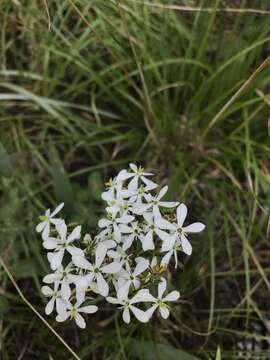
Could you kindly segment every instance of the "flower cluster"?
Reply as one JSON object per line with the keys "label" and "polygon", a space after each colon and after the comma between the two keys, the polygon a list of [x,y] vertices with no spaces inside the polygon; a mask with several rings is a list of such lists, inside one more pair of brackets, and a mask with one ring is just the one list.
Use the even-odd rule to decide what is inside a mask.
{"label": "flower cluster", "polygon": [[188,208],[183,204],[163,200],[169,187],[165,186],[158,190],[158,185],[148,178],[154,174],[146,172],[142,168],[130,163],[130,170],[121,170],[117,176],[106,184],[107,188],[101,197],[107,204],[105,217],[98,221],[99,232],[93,239],[90,234],[81,235],[81,226],[76,226],[70,230],[63,219],[55,217],[65,204],[60,204],[52,213],[48,209],[44,216],[39,217],[41,221],[36,228],[37,232],[41,233],[44,248],[48,250],[47,256],[52,273],[45,276],[43,280],[46,285],[42,287],[42,293],[50,299],[45,308],[46,315],[52,313],[55,308],[57,314],[56,320],[60,322],[70,319],[74,319],[77,325],[83,329],[87,326],[81,313],[95,313],[99,308],[91,303],[94,294],[104,297],[108,303],[119,305],[123,311],[122,316],[125,322],[130,323],[130,312],[141,322],[148,322],[155,311],[159,310],[161,316],[165,319],[169,316],[169,307],[167,303],[178,299],[180,295],[178,291],[172,291],[164,296],[167,286],[165,275],[169,263],[174,259],[175,269],[177,266],[178,252],[182,251],[189,256],[193,250],[188,239],[188,234],[202,231],[205,226],[198,222],[184,226]]}

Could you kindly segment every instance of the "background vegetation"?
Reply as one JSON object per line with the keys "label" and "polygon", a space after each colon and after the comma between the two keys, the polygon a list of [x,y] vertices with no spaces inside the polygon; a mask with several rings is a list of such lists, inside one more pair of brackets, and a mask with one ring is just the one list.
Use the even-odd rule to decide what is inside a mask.
{"label": "background vegetation", "polygon": [[[28,300],[43,314],[45,301],[40,292],[41,277],[49,270],[45,255],[34,229],[39,215],[48,207],[54,207],[59,201],[65,201],[67,208],[66,214],[71,221],[83,221],[84,229],[95,231],[97,218],[103,209],[99,197],[107,179],[132,160],[156,172],[159,180],[170,184],[168,197],[185,202],[190,209],[189,220],[198,219],[208,225],[203,234],[192,238],[194,252],[191,257],[183,257],[181,269],[171,271],[171,280],[181,293],[181,298],[168,321],[161,321],[157,316],[149,326],[134,322],[127,327],[109,306],[88,319],[88,328],[82,332],[73,324],[57,324],[52,317],[48,320],[54,328],[83,359],[214,359],[219,345],[223,359],[270,359],[269,273],[270,269],[267,228],[270,200],[269,156],[270,150],[268,127],[270,97],[269,93],[270,67],[265,66],[244,89],[241,95],[219,114],[223,107],[269,54],[270,26],[270,6],[268,1],[192,1],[163,1],[111,0],[44,1],[2,0],[0,4],[1,31],[0,44],[0,254]],[[1,267],[0,270],[0,352],[3,359],[71,359],[69,353],[21,300]],[[194,6],[203,6],[205,10],[201,11]]]}

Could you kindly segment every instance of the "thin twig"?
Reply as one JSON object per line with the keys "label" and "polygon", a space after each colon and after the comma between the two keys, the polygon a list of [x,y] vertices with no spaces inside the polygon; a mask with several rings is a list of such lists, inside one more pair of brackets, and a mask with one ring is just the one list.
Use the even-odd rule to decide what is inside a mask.
{"label": "thin twig", "polygon": [[261,64],[251,75],[244,83],[229,100],[215,116],[210,122],[207,127],[204,131],[202,135],[202,142],[206,136],[211,128],[213,127],[220,118],[231,105],[246,89],[256,78],[262,70],[264,70],[270,63],[270,56],[268,56]]}
{"label": "thin twig", "polygon": [[80,358],[71,348],[64,340],[50,325],[45,319],[33,306],[25,297],[21,291],[14,278],[7,267],[1,256],[0,258],[0,264],[3,268],[5,272],[7,275],[23,301],[39,318],[49,329],[58,339],[74,357],[75,359],[80,360],[82,360]]}
{"label": "thin twig", "polygon": [[206,8],[200,7],[185,6],[175,5],[167,5],[153,2],[136,0],[129,0],[127,1],[131,2],[151,7],[159,8],[165,10],[173,10],[187,12],[202,12],[211,13],[214,11],[221,12],[234,13],[249,14],[253,14],[270,15],[270,11],[266,10],[257,9],[251,8],[233,8],[227,7],[215,9],[210,7],[204,7]]}

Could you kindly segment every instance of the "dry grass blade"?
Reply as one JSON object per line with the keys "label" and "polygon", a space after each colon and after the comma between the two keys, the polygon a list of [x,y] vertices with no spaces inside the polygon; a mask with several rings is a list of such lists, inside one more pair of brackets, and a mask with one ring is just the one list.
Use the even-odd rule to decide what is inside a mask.
{"label": "dry grass blade", "polygon": [[266,10],[257,9],[251,8],[235,8],[227,7],[215,9],[210,7],[195,7],[191,6],[171,5],[166,5],[159,3],[155,3],[147,1],[131,0],[127,0],[134,3],[141,4],[146,6],[158,8],[166,10],[173,10],[187,12],[201,12],[212,13],[213,11],[240,14],[254,14],[269,15],[270,11]]}
{"label": "dry grass blade", "polygon": [[232,104],[244,91],[256,78],[270,63],[270,56],[268,56],[261,64],[251,75],[237,91],[223,107],[209,123],[202,135],[202,140],[204,140],[210,130],[217,122],[225,112]]}
{"label": "dry grass blade", "polygon": [[270,291],[270,283],[265,273],[256,256],[252,248],[248,245],[247,244],[247,249],[249,253],[252,258],[253,261],[262,277],[269,291]]}
{"label": "dry grass blade", "polygon": [[51,28],[51,23],[49,9],[48,5],[47,0],[43,0],[45,8],[46,13],[48,20],[48,29],[50,32]]}
{"label": "dry grass blade", "polygon": [[21,291],[14,278],[7,267],[1,256],[0,259],[0,264],[9,278],[16,290],[23,301],[39,318],[49,329],[58,339],[74,357],[75,359],[80,360],[82,360],[80,358],[71,348],[64,340],[50,325],[44,318],[33,306],[25,297]]}

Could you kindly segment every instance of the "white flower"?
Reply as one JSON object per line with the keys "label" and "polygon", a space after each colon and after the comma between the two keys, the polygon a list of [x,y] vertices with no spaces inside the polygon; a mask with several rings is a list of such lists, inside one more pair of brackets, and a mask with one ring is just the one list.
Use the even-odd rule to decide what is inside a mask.
{"label": "white flower", "polygon": [[169,308],[166,302],[176,301],[180,297],[180,293],[177,291],[173,291],[168,294],[164,297],[163,296],[167,286],[167,282],[164,278],[158,285],[158,297],[156,298],[149,294],[149,296],[144,296],[147,300],[145,301],[150,301],[154,303],[154,305],[147,310],[147,314],[149,318],[150,319],[155,310],[158,308],[162,318],[166,319],[169,317],[170,311],[169,313]]}
{"label": "white flower", "polygon": [[168,202],[162,201],[160,200],[164,197],[168,190],[168,186],[164,186],[160,191],[158,195],[154,196],[150,195],[152,194],[146,194],[145,196],[145,200],[146,198],[148,204],[137,208],[136,211],[139,215],[143,213],[151,208],[155,217],[161,217],[161,213],[160,212],[159,207],[172,208],[178,205],[180,203],[178,202]]}
{"label": "white flower", "polygon": [[72,257],[73,263],[78,267],[82,269],[88,270],[89,272],[86,277],[88,280],[88,282],[92,282],[96,279],[97,289],[98,293],[103,296],[107,296],[109,291],[109,287],[102,274],[112,274],[116,273],[120,271],[121,267],[120,263],[114,262],[102,266],[102,264],[107,252],[107,248],[103,244],[99,244],[95,251],[95,262],[96,263],[92,264],[87,260],[83,257],[76,255]]}
{"label": "white flower", "polygon": [[78,275],[71,274],[74,269],[74,268],[72,263],[70,263],[66,266],[65,270],[62,266],[59,267],[55,273],[48,274],[43,278],[43,282],[48,284],[55,283],[60,284],[61,286],[60,293],[62,298],[67,301],[70,297],[71,293],[70,284],[73,283],[75,284],[78,279]]}
{"label": "white flower", "polygon": [[81,314],[82,313],[90,314],[95,313],[98,309],[98,307],[94,305],[81,306],[81,302],[77,302],[77,303],[73,305],[69,302],[67,302],[66,305],[66,310],[57,315],[56,320],[56,321],[61,322],[65,322],[68,318],[73,319],[74,319],[76,323],[79,327],[85,329],[86,325],[85,321]]}
{"label": "white flower", "polygon": [[178,239],[182,249],[187,255],[191,255],[192,251],[192,247],[190,243],[187,238],[187,233],[197,233],[203,231],[205,227],[205,225],[199,222],[196,222],[184,227],[183,224],[186,218],[187,214],[187,209],[186,205],[182,203],[178,206],[177,211],[177,224],[170,224],[171,236],[165,240],[162,246],[162,251],[166,252],[167,251],[171,251],[174,247],[174,246]]}
{"label": "white flower", "polygon": [[83,251],[77,247],[70,245],[73,241],[80,238],[81,234],[81,226],[76,226],[73,230],[69,236],[67,236],[67,227],[64,221],[60,223],[56,224],[56,229],[59,235],[59,238],[50,237],[46,239],[43,243],[44,248],[55,251],[47,254],[52,270],[59,268],[62,263],[65,251],[66,249],[71,255],[75,255],[75,254],[83,256]]}
{"label": "white flower", "polygon": [[106,299],[108,302],[113,304],[122,305],[123,311],[122,317],[123,319],[127,324],[130,323],[130,311],[132,312],[139,321],[144,323],[148,322],[148,316],[145,311],[140,310],[140,309],[133,305],[136,303],[144,301],[142,297],[138,296],[139,291],[135,296],[130,299],[128,297],[128,286],[124,287],[122,287],[117,293],[117,297],[107,297]]}
{"label": "white flower", "polygon": [[54,283],[54,289],[51,289],[51,288],[47,286],[43,286],[41,289],[42,293],[47,297],[49,297],[51,298],[47,304],[45,308],[45,312],[47,316],[48,315],[51,314],[55,306],[56,306],[56,309],[57,313],[63,313],[61,312],[65,311],[65,306],[64,302],[61,298],[60,296],[60,292],[58,291],[59,283]]}
{"label": "white flower", "polygon": [[125,189],[122,188],[122,183],[118,183],[115,189],[110,189],[106,192],[102,193],[102,199],[106,201],[109,206],[105,208],[107,212],[116,214],[120,212],[120,215],[125,215],[127,214],[130,209],[131,211],[132,203],[136,200],[130,201],[125,198],[129,198],[133,195],[137,193],[136,192]]}
{"label": "white flower", "polygon": [[50,209],[47,209],[45,213],[45,215],[40,216],[40,218],[41,222],[36,226],[36,231],[42,235],[42,239],[45,240],[49,237],[50,231],[50,225],[51,223],[55,225],[62,221],[62,219],[54,218],[54,217],[57,213],[61,211],[61,210],[64,206],[64,203],[60,203],[52,213],[50,213]]}
{"label": "white flower", "polygon": [[164,219],[160,217],[156,217],[150,212],[148,212],[143,214],[143,216],[145,220],[147,225],[145,227],[145,235],[139,235],[139,239],[141,240],[143,249],[145,251],[149,250],[153,250],[155,248],[153,239],[154,237],[154,233],[163,241],[167,240],[170,236],[171,235],[160,229],[167,229],[170,227],[170,223]]}
{"label": "white flower", "polygon": [[128,287],[132,284],[136,290],[138,290],[140,286],[140,280],[139,276],[148,268],[149,264],[149,260],[143,258],[139,258],[139,260],[133,271],[129,268],[125,270],[126,269],[121,269],[117,275],[119,279],[118,284],[119,282],[119,288],[121,287],[121,283]]}
{"label": "white flower", "polygon": [[125,251],[130,248],[134,240],[135,240],[142,234],[143,230],[139,225],[139,223],[138,221],[130,223],[130,226],[123,224],[120,225],[120,229],[121,233],[123,233],[128,234],[124,237],[123,238],[123,250]]}
{"label": "white flower", "polygon": [[148,190],[151,190],[157,187],[157,186],[158,185],[146,178],[146,176],[151,176],[154,174],[150,173],[144,172],[144,169],[141,167],[138,168],[135,164],[131,163],[129,165],[133,172],[128,172],[125,170],[120,172],[117,177],[117,180],[123,181],[132,178],[128,185],[128,190],[132,190],[135,191],[138,189],[138,185],[139,179],[148,187]]}
{"label": "white flower", "polygon": [[132,263],[132,258],[133,254],[132,253],[130,254],[126,251],[120,246],[116,246],[118,247],[114,250],[109,250],[107,254],[110,257],[115,261],[120,263],[121,267],[129,268],[129,264]]}
{"label": "white flower", "polygon": [[115,240],[119,243],[121,240],[121,230],[119,226],[121,224],[127,224],[133,221],[134,220],[134,216],[126,215],[120,216],[122,217],[117,217],[117,212],[113,212],[109,214],[108,213],[108,218],[99,220],[98,225],[101,228],[112,228],[112,231],[114,236],[114,240]]}

